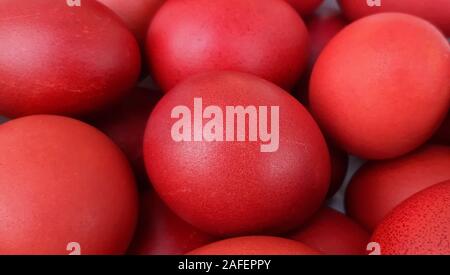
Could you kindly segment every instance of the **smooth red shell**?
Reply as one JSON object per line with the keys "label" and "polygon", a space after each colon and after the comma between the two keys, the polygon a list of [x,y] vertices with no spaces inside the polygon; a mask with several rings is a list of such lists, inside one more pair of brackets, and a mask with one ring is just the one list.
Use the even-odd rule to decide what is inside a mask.
{"label": "smooth red shell", "polygon": [[332,255],[354,255],[365,254],[365,250],[370,237],[369,233],[358,224],[343,214],[328,207],[323,207],[319,212],[315,214],[309,222],[298,230],[290,235],[289,238],[303,243],[325,254]]}
{"label": "smooth red shell", "polygon": [[63,117],[43,115],[36,115],[10,121],[0,126],[0,254],[70,254],[66,249],[69,242],[78,242],[81,247],[81,254],[124,254],[134,233],[138,207],[136,187],[130,166],[121,152],[106,136],[94,128],[79,121]]}
{"label": "smooth red shell", "polygon": [[[311,80],[309,98],[312,112],[324,131],[340,146],[347,152],[366,159],[384,159],[400,156],[418,147],[431,137],[444,118],[450,106],[450,48],[444,36],[434,27],[422,19],[408,15],[391,13],[385,13],[364,18],[351,24],[332,39],[322,52],[314,67]],[[422,106],[434,106],[426,109]]]}
{"label": "smooth red shell", "polygon": [[51,114],[78,115],[97,110],[121,98],[127,91],[133,87],[140,73],[140,54],[136,39],[114,13],[95,1],[83,1],[82,7],[69,7],[65,1],[43,0],[23,1],[5,0],[1,2],[0,17],[0,115],[11,117],[42,113]]}
{"label": "smooth red shell", "polygon": [[408,155],[392,160],[380,162],[370,162],[364,165],[355,175],[347,189],[346,198],[346,206],[348,215],[372,231],[378,223],[396,206],[412,195],[438,182],[450,179],[450,147],[440,146],[428,146]]}
{"label": "smooth red shell", "polygon": [[181,1],[169,0],[161,8],[156,15],[150,27],[147,38],[147,53],[154,77],[163,90],[167,91],[184,79],[197,73],[215,70],[230,70],[250,73],[266,79],[285,88],[290,88],[295,84],[306,66],[309,48],[307,30],[302,20],[292,7],[283,1],[277,0],[187,0]]}
{"label": "smooth red shell", "polygon": [[418,0],[381,0],[381,7],[369,7],[366,0],[339,0],[340,7],[349,19],[353,20],[376,13],[387,12],[398,12],[410,14],[418,16],[430,21],[438,27],[448,36],[450,36],[450,1],[446,0],[434,0],[430,1]]}
{"label": "smooth red shell", "polygon": [[450,255],[450,181],[446,181],[432,186],[414,195],[402,203],[392,211],[386,219],[378,226],[370,241],[379,243],[382,255],[440,255]]}
{"label": "smooth red shell", "polygon": [[112,10],[124,21],[127,26],[133,33],[141,44],[144,45],[147,32],[149,26],[153,17],[156,13],[165,0],[126,0],[128,1],[120,0],[97,0]]}
{"label": "smooth red shell", "polygon": [[215,238],[195,228],[178,217],[168,208],[154,192],[150,190],[146,190],[141,195],[141,202],[139,223],[128,253],[134,255],[181,255],[215,241]]}
{"label": "smooth red shell", "polygon": [[305,16],[309,15],[315,11],[323,2],[323,0],[285,0],[289,3],[298,11],[300,15]]}
{"label": "smooth red shell", "polygon": [[92,115],[87,118],[87,121],[110,137],[126,155],[133,167],[137,176],[146,179],[143,157],[143,138],[146,125],[151,112],[162,95],[160,91],[137,87],[132,90],[129,96],[125,98],[120,102],[104,111]]}
{"label": "smooth red shell", "polygon": [[[144,155],[147,171],[155,189],[172,210],[185,220],[206,232],[218,235],[237,235],[286,231],[299,225],[317,210],[325,197],[329,185],[330,161],[326,144],[320,131],[313,119],[303,106],[290,95],[275,85],[252,75],[233,72],[213,72],[195,76],[180,84],[164,96],[155,108],[148,123],[144,140]],[[171,111],[175,106],[184,105],[192,109],[194,97],[202,97],[203,106],[216,105],[225,110],[225,106],[280,106],[279,131],[280,143],[277,151],[269,153],[260,153],[260,142],[174,142],[171,137],[172,124],[177,120],[171,118]]]}
{"label": "smooth red shell", "polygon": [[321,253],[299,242],[287,239],[277,237],[261,236],[250,236],[248,237],[240,237],[228,239],[216,242],[197,249],[190,252],[189,255],[317,255]]}

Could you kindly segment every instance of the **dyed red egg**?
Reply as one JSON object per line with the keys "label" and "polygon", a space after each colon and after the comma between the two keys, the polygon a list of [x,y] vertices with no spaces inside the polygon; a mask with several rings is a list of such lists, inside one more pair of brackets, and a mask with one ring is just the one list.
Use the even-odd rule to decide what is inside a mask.
{"label": "dyed red egg", "polygon": [[158,83],[166,92],[184,79],[197,73],[215,70],[231,70],[254,74],[286,88],[292,87],[299,78],[306,65],[308,56],[308,33],[302,20],[292,7],[284,1],[276,0],[214,0],[187,0],[183,1],[169,0],[161,8],[156,15],[150,27],[147,38],[147,52],[153,75]]}
{"label": "dyed red egg", "polygon": [[65,1],[42,0],[24,1],[6,0],[1,2],[0,17],[0,77],[0,115],[11,117],[43,113],[50,114],[79,115],[94,111],[120,99],[127,91],[133,87],[140,73],[140,53],[136,40],[117,16],[107,8],[95,1],[84,1],[80,7],[69,7]]}
{"label": "dyed red egg", "polygon": [[448,36],[450,36],[450,1],[446,0],[435,0],[431,1],[415,0],[371,0],[371,2],[380,2],[380,6],[370,6],[367,4],[367,0],[338,0],[339,3],[342,9],[348,18],[352,20],[358,19],[365,16],[377,13],[388,12],[398,12],[410,14],[426,19],[438,27]]}
{"label": "dyed red egg", "polygon": [[450,147],[440,146],[429,146],[397,159],[392,160],[367,163],[356,173],[348,187],[346,194],[346,206],[348,215],[353,218],[368,229],[373,230],[378,223],[396,206],[409,197],[418,192],[438,182],[450,179]]}
{"label": "dyed red egg", "polygon": [[[420,146],[430,138],[443,120],[450,106],[450,47],[444,36],[433,26],[420,18],[398,13],[384,13],[364,18],[351,24],[334,37],[324,49],[316,63],[311,78],[309,98],[312,112],[323,130],[340,146],[347,152],[366,159],[386,159],[400,156]],[[433,106],[433,108],[423,108],[423,106]]]}
{"label": "dyed red egg", "polygon": [[300,225],[319,208],[328,190],[330,174],[330,159],[325,141],[317,125],[304,107],[289,94],[270,82],[248,74],[232,72],[212,72],[195,76],[178,85],[160,100],[150,117],[144,139],[144,157],[149,177],[159,195],[177,215],[202,230],[215,235],[237,235],[286,231]]}
{"label": "dyed red egg", "polygon": [[[131,169],[124,155],[104,134],[92,127],[79,121],[64,117],[43,115],[36,115],[10,121],[0,126],[0,254],[68,254],[72,252],[84,254],[125,254],[134,232],[138,207],[136,187]],[[66,250],[73,247],[76,251]]]}
{"label": "dyed red egg", "polygon": [[325,254],[334,255],[352,255],[365,254],[365,250],[370,237],[369,233],[358,224],[346,216],[328,207],[323,207],[319,212],[315,214],[311,220],[305,225],[295,232],[291,234],[289,238],[303,243]]}
{"label": "dyed red egg", "polygon": [[450,181],[446,181],[432,186],[414,195],[402,203],[391,212],[388,217],[384,219],[375,231],[371,241],[376,242],[380,245],[382,255],[450,255],[450,249]]}
{"label": "dyed red egg", "polygon": [[287,239],[277,237],[261,236],[250,236],[248,237],[240,237],[228,239],[216,242],[197,249],[190,252],[189,255],[317,255],[321,253],[299,242]]}
{"label": "dyed red egg", "polygon": [[210,243],[216,240],[212,236],[200,231],[179,218],[171,211],[164,204],[152,190],[146,190],[141,195],[141,203],[138,227],[128,253],[134,255],[181,255]]}

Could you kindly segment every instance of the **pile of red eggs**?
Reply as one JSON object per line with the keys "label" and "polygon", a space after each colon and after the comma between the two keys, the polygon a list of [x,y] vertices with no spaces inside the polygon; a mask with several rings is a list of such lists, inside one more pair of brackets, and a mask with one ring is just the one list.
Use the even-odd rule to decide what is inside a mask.
{"label": "pile of red eggs", "polygon": [[[450,35],[450,1],[382,0],[378,6],[365,0],[339,0],[340,9],[317,9],[322,0],[56,0],[0,0],[0,115],[12,119],[0,125],[0,254],[280,254],[450,254],[450,118],[446,118],[450,105],[450,47],[446,37]],[[353,177],[346,191],[346,216],[328,207],[327,202],[341,186],[347,170],[348,153],[368,161]],[[152,88],[142,87],[142,80],[149,75],[153,80]]]}

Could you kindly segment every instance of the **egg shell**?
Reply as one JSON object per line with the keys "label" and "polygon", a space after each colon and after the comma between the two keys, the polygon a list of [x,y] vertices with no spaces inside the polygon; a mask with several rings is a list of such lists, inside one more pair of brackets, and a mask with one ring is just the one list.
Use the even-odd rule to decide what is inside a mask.
{"label": "egg shell", "polygon": [[248,236],[246,237],[237,237],[224,240],[213,243],[189,252],[188,255],[319,255],[319,252],[299,242],[278,237],[260,236]]}
{"label": "egg shell", "polygon": [[70,241],[80,244],[80,254],[121,254],[125,253],[133,234],[137,218],[138,201],[135,183],[130,166],[121,151],[103,133],[88,125],[76,120],[64,117],[44,115],[36,115],[12,120],[0,126],[0,254],[70,254],[66,249]]}
{"label": "egg shell", "polygon": [[393,208],[412,195],[438,182],[450,179],[450,147],[434,145],[424,148],[397,159],[385,161],[371,162],[365,164],[353,177],[346,191],[346,207],[348,215],[372,231],[376,226]]}
{"label": "egg shell", "polygon": [[214,0],[187,0],[183,1],[169,0],[161,7],[151,24],[147,37],[147,56],[154,78],[164,91],[168,91],[181,81],[194,74],[214,70],[231,70],[254,74],[277,84],[285,88],[291,88],[300,77],[306,66],[309,49],[307,30],[301,18],[291,6],[284,1],[276,0]]}
{"label": "egg shell", "polygon": [[136,255],[182,255],[192,250],[203,246],[217,240],[212,236],[201,231],[182,220],[171,211],[152,190],[147,189],[141,193],[141,203],[138,226],[132,242],[127,254]]}
{"label": "egg shell", "polygon": [[412,196],[402,203],[391,212],[388,217],[384,219],[375,231],[371,239],[372,242],[377,242],[380,246],[382,255],[450,255],[450,181],[446,181],[432,186]]}
{"label": "egg shell", "polygon": [[[315,212],[320,206],[328,190],[330,175],[330,160],[326,144],[320,130],[306,109],[289,94],[273,84],[255,76],[234,72],[211,72],[192,77],[177,86],[160,100],[150,117],[144,138],[144,156],[147,172],[153,185],[160,196],[177,215],[207,233],[224,236],[286,231],[299,225]],[[170,118],[173,108],[180,106],[186,106],[192,110],[194,98],[202,98],[203,106],[213,105],[225,110],[225,106],[271,106],[279,107],[279,145],[274,152],[261,152],[262,141],[190,141],[176,142],[172,139],[171,132],[174,123],[179,120]],[[248,124],[245,128],[248,134]],[[198,129],[202,126],[193,126]]]}
{"label": "egg shell", "polygon": [[366,230],[358,224],[343,214],[328,207],[323,207],[319,212],[314,215],[312,219],[305,225],[291,234],[290,234],[289,238],[303,243],[312,248],[316,249],[324,254],[333,255],[360,255],[365,254],[365,250],[370,236]]}
{"label": "egg shell", "polygon": [[363,18],[349,25],[331,40],[322,52],[314,67],[311,79],[309,97],[312,113],[325,133],[344,150],[359,157],[367,159],[384,159],[398,157],[415,149],[427,141],[437,129],[444,118],[450,106],[450,48],[446,39],[433,25],[422,19],[409,15],[397,13],[383,13]]}
{"label": "egg shell", "polygon": [[0,115],[15,117],[34,114],[54,114],[76,116],[98,110],[120,99],[133,87],[140,73],[140,56],[138,44],[132,34],[113,12],[94,0],[87,0],[79,7],[69,7],[65,1],[41,0],[25,1],[5,0],[1,2],[0,17]]}
{"label": "egg shell", "polygon": [[349,19],[354,20],[377,13],[390,12],[398,12],[405,13],[421,17],[431,22],[439,28],[448,36],[450,36],[450,1],[446,0],[435,0],[431,1],[415,0],[381,0],[381,6],[377,7],[369,7],[366,0],[339,0],[338,3],[343,11]]}

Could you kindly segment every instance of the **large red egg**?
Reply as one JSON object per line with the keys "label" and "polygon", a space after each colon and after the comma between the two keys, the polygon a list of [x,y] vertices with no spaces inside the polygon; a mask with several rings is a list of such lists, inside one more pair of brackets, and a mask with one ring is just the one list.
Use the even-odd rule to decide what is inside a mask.
{"label": "large red egg", "polygon": [[198,230],[175,215],[158,197],[152,190],[146,190],[141,195],[141,204],[139,217],[140,217],[136,233],[127,254],[138,255],[181,255],[212,242],[215,240],[212,236]]}
{"label": "large red egg", "polygon": [[130,30],[131,30],[138,40],[140,44],[144,45],[147,32],[149,26],[153,17],[156,13],[165,0],[126,0],[128,1],[120,0],[97,0],[115,12],[125,23]]}
{"label": "large red egg", "polygon": [[137,192],[131,169],[125,157],[115,145],[103,134],[91,126],[69,118],[44,115],[36,115],[10,121],[0,126],[0,254],[69,254],[68,247],[76,249],[75,253],[88,254],[120,254],[126,251],[133,234],[137,217]]}
{"label": "large red egg", "polygon": [[119,99],[135,84],[140,72],[140,53],[136,40],[117,16],[107,8],[95,1],[84,1],[80,7],[69,7],[65,1],[43,0],[23,1],[5,0],[1,2],[0,17],[0,114],[11,117],[44,113],[51,114],[78,115],[96,110]]}
{"label": "large red egg", "polygon": [[282,232],[298,226],[319,208],[328,190],[330,171],[330,159],[325,141],[317,125],[303,106],[290,95],[275,85],[252,75],[233,72],[212,72],[195,76],[181,83],[163,97],[150,116],[144,139],[144,157],[148,174],[155,189],[172,210],[185,220],[206,232],[218,235],[235,235]]}
{"label": "large red egg", "polygon": [[358,19],[365,16],[377,13],[386,12],[398,12],[412,14],[424,18],[437,26],[448,36],[450,36],[450,1],[446,0],[435,0],[431,1],[415,0],[371,0],[371,2],[380,2],[380,6],[370,6],[367,4],[367,0],[338,0],[339,3],[342,9],[348,18],[352,20]]}
{"label": "large red egg", "polygon": [[[418,147],[431,137],[444,118],[450,106],[450,47],[444,36],[433,26],[420,18],[398,13],[384,13],[364,18],[351,24],[334,37],[324,49],[316,63],[312,74],[309,99],[312,111],[322,128],[337,144],[350,153],[368,159],[382,159],[400,156]],[[423,108],[430,105],[433,108]]]}
{"label": "large red egg", "polygon": [[142,151],[143,139],[145,129],[148,119],[153,108],[161,96],[161,91],[153,90],[137,87],[125,99],[104,111],[92,115],[86,120],[109,136],[120,148],[128,158],[134,169],[137,176],[144,179],[146,178]]}
{"label": "large red egg", "polygon": [[187,0],[183,1],[169,0],[159,10],[150,27],[147,38],[147,51],[154,77],[164,91],[168,91],[182,80],[196,73],[204,72],[212,70],[231,70],[249,73],[259,76],[286,88],[293,86],[299,78],[306,65],[308,56],[308,33],[302,20],[292,7],[284,1],[276,0]]}
{"label": "large red egg", "polygon": [[250,236],[248,237],[240,237],[228,239],[216,242],[194,250],[187,254],[191,255],[317,255],[321,253],[299,242],[287,239],[277,237],[261,236]]}
{"label": "large red egg", "polygon": [[364,254],[368,241],[370,237],[369,233],[358,224],[344,215],[328,207],[323,207],[307,224],[295,232],[291,234],[289,238],[299,241],[325,254],[334,255],[355,255]]}
{"label": "large red egg", "polygon": [[387,218],[383,220],[374,233],[371,241],[379,244],[382,255],[450,255],[450,181],[446,181],[432,186],[414,195],[402,203],[391,212]]}
{"label": "large red egg", "polygon": [[312,13],[322,4],[323,0],[285,0],[289,3],[298,11],[300,15],[305,16],[309,15]]}
{"label": "large red egg", "polygon": [[408,155],[393,160],[377,162],[370,162],[364,165],[355,175],[347,189],[346,199],[347,214],[372,231],[378,223],[396,206],[412,195],[438,182],[450,179],[450,147],[440,146],[428,146]]}

